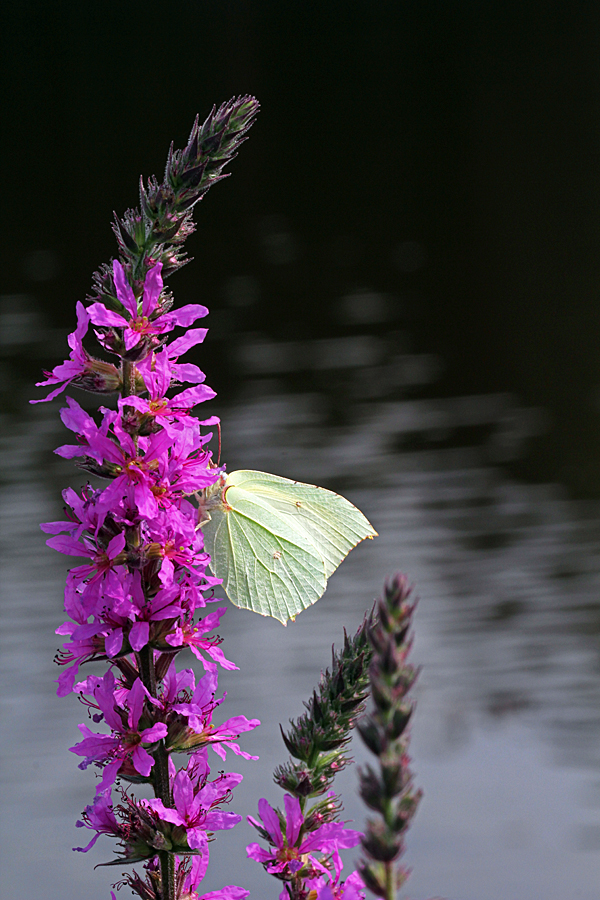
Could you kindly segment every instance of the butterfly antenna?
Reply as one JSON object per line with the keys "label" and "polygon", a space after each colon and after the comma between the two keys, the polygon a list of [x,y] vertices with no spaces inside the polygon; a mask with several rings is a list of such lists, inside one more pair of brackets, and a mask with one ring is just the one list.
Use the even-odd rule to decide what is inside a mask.
{"label": "butterfly antenna", "polygon": [[220,422],[217,423],[218,437],[218,452],[217,465],[220,465],[221,451],[221,427]]}

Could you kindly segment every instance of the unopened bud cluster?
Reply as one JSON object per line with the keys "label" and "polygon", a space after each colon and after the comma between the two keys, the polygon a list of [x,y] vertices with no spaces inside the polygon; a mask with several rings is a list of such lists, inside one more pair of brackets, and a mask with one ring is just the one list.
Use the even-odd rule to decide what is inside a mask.
{"label": "unopened bud cluster", "polygon": [[[259,105],[253,97],[245,96],[227,102],[213,110],[201,125],[196,117],[186,148],[179,150],[170,147],[163,181],[159,183],[155,177],[149,179],[146,186],[140,180],[140,209],[128,210],[122,218],[115,217],[113,228],[119,247],[119,254],[128,277],[137,294],[142,288],[147,271],[158,263],[162,264],[163,276],[166,277],[190,261],[182,249],[182,244],[196,228],[192,218],[194,206],[214,184],[227,177],[222,170],[235,156],[255,118]],[[88,300],[102,303],[112,309],[118,309],[112,270],[104,264],[94,275],[93,293]],[[173,299],[166,297],[165,311]]]}
{"label": "unopened bud cluster", "polygon": [[358,731],[369,750],[378,757],[378,767],[366,766],[359,771],[361,797],[367,806],[377,814],[377,818],[368,819],[365,833],[361,840],[364,856],[358,869],[366,886],[378,897],[392,900],[409,873],[397,861],[404,851],[404,836],[417,807],[422,792],[414,790],[407,752],[408,738],[407,728],[413,711],[413,704],[405,698],[417,676],[417,671],[406,661],[412,644],[409,633],[415,603],[410,601],[411,588],[405,576],[399,574],[384,589],[384,594],[377,604],[375,617],[368,630],[368,638],[373,651],[369,672],[373,709],[358,723]]}
{"label": "unopened bud cluster", "polygon": [[286,791],[301,798],[316,796],[328,791],[335,777],[351,761],[344,750],[350,740],[352,728],[363,710],[369,687],[369,662],[373,651],[367,637],[368,621],[366,618],[352,638],[344,632],[344,647],[339,653],[332,651],[332,668],[322,674],[320,684],[305,705],[307,711],[295,721],[291,721],[291,727],[287,733],[282,730],[282,736],[286,747],[294,759],[276,769],[274,775],[275,782]]}

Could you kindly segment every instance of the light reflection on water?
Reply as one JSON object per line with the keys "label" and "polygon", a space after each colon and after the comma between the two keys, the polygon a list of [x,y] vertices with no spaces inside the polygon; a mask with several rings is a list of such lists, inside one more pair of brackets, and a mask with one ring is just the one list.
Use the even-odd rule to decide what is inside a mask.
{"label": "light reflection on water", "polygon": [[[284,630],[279,624],[230,607],[223,625],[226,654],[240,665],[241,673],[224,673],[220,683],[228,692],[226,715],[258,716],[264,725],[242,743],[262,758],[258,764],[227,760],[245,778],[233,805],[238,812],[254,813],[259,795],[280,802],[269,772],[285,757],[277,725],[298,714],[344,625],[354,630],[387,575],[401,568],[416,582],[420,596],[414,661],[422,666],[412,747],[415,771],[426,795],[409,837],[410,898],[442,896],[458,900],[590,900],[597,897],[600,839],[600,680],[598,658],[600,555],[600,511],[568,500],[558,486],[516,483],[499,465],[520,455],[528,438],[545,427],[542,411],[522,409],[509,394],[435,399],[419,396],[419,386],[431,385],[442,369],[439,360],[367,334],[321,341],[278,343],[248,334],[234,350],[247,379],[236,403],[222,412],[224,456],[230,468],[256,468],[338,489],[364,510],[380,534],[355,550],[334,577],[324,598]],[[65,569],[72,563],[45,549],[37,522],[60,517],[60,489],[84,480],[50,450],[65,440],[55,405],[29,408],[6,423],[2,440],[4,554],[2,656],[4,848],[2,897],[106,897],[119,869],[92,871],[91,865],[110,857],[108,841],[83,858],[69,850],[83,840],[72,824],[92,795],[92,776],[79,771],[68,749],[77,739],[76,723],[85,719],[75,700],[56,700],[51,683]],[[234,882],[275,897],[277,888],[256,864],[245,860],[244,846],[255,836],[243,825],[216,841],[206,891]],[[335,396],[317,390],[307,374],[305,391],[284,381],[299,372],[334,374]],[[359,822],[364,814],[355,796],[352,769],[341,778],[347,815]],[[331,415],[341,393],[348,411],[344,420]],[[356,299],[345,302],[356,318],[362,308]],[[26,841],[13,839],[14,829],[27,831]]]}

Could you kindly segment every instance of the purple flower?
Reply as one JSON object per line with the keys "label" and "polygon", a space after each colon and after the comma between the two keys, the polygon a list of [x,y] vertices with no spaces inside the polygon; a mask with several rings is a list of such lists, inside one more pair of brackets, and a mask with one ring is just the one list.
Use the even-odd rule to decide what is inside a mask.
{"label": "purple flower", "polygon": [[[173,312],[161,314],[158,304],[163,285],[161,273],[162,263],[156,265],[148,270],[144,285],[141,310],[120,262],[116,259],[113,264],[113,273],[117,297],[130,318],[109,310],[101,303],[94,303],[88,309],[89,318],[97,326],[122,328],[125,347],[128,351],[137,344],[144,336],[164,334],[178,325],[186,327],[192,324],[199,318],[208,314],[206,307],[196,304],[187,305]],[[101,333],[98,340],[103,343]]]}
{"label": "purple flower", "polygon": [[226,747],[230,748],[237,755],[249,760],[259,759],[242,750],[234,740],[242,733],[251,730],[261,724],[258,719],[249,720],[243,715],[232,717],[216,727],[212,722],[212,712],[223,701],[214,699],[217,683],[216,671],[209,669],[199,682],[188,702],[175,703],[171,705],[171,709],[187,719],[188,726],[174,742],[170,750],[185,750],[210,746],[222,759],[226,759]]}
{"label": "purple flower", "polygon": [[103,518],[100,522],[96,502],[102,491],[94,491],[89,484],[82,491],[80,496],[71,488],[67,488],[62,492],[62,496],[69,510],[67,513],[68,521],[59,521],[41,524],[39,528],[46,533],[55,534],[66,532],[79,539],[86,532],[91,535],[96,534],[103,523]]}
{"label": "purple flower", "polygon": [[259,801],[259,814],[263,824],[248,816],[248,822],[258,829],[266,831],[270,837],[270,842],[274,847],[274,851],[267,851],[256,842],[246,847],[248,856],[262,863],[269,873],[291,875],[295,874],[309,861],[318,867],[322,868],[312,854],[318,852],[330,854],[341,848],[348,848],[356,846],[362,837],[362,833],[345,828],[345,823],[333,822],[326,823],[304,836],[303,831],[304,819],[298,799],[286,793],[284,800],[286,816],[285,838],[282,833],[280,816],[264,798]]}
{"label": "purple flower", "polygon": [[202,663],[206,669],[210,669],[215,663],[206,661],[200,652],[200,649],[204,650],[214,661],[219,663],[224,669],[231,670],[239,669],[234,663],[226,659],[222,651],[218,646],[220,638],[209,638],[204,635],[218,626],[220,618],[226,611],[226,607],[220,607],[195,623],[191,621],[184,621],[170,634],[166,638],[166,642],[174,648],[188,646],[194,654]]}
{"label": "purple flower", "polygon": [[175,808],[165,807],[162,801],[157,798],[141,802],[156,812],[163,821],[185,828],[189,848],[203,850],[208,842],[207,832],[232,829],[243,818],[238,814],[213,808],[228,798],[230,790],[242,780],[242,776],[234,773],[223,775],[214,782],[207,782],[199,789],[195,789],[194,784],[187,771],[183,769],[176,774],[173,785],[173,800]]}
{"label": "purple flower", "polygon": [[160,722],[141,730],[137,730],[146,699],[158,706],[138,677],[134,683],[127,697],[128,712],[120,709],[115,700],[115,679],[110,669],[97,684],[93,692],[99,710],[112,731],[111,735],[100,735],[93,732],[86,726],[82,724],[78,726],[85,739],[71,748],[71,752],[85,757],[79,768],[85,768],[93,762],[107,763],[97,793],[104,791],[114,783],[121,767],[126,761],[130,761],[136,772],[145,777],[150,775],[154,760],[142,744],[146,743],[151,744],[167,736],[167,726]]}
{"label": "purple flower", "polygon": [[[204,384],[183,391],[171,398],[165,396],[170,387],[173,369],[168,351],[165,349],[152,355],[154,365],[152,369],[140,366],[146,387],[150,396],[146,399],[138,396],[130,396],[119,399],[119,408],[123,411],[127,408],[134,408],[144,415],[161,424],[167,433],[176,434],[172,424],[172,420],[180,421],[192,428],[199,428],[196,418],[190,418],[190,410],[196,405],[216,396],[216,391]],[[198,382],[204,380],[204,375],[198,369]]]}
{"label": "purple flower", "polygon": [[179,421],[168,434],[164,429],[148,437],[139,437],[137,442],[122,428],[118,412],[102,408],[104,419],[99,428],[94,421],[70,396],[67,400],[68,407],[61,410],[61,417],[66,427],[78,434],[79,445],[62,445],[55,452],[64,458],[87,457],[93,465],[92,471],[115,479],[97,496],[96,503],[99,517],[105,516],[113,508],[118,508],[126,501],[128,508],[137,509],[139,517],[151,519],[157,515],[160,501],[164,507],[183,495],[190,495],[217,481],[221,473],[219,468],[209,468],[211,453],[201,450],[211,435],[200,435],[196,429],[185,428]]}
{"label": "purple flower", "polygon": [[[158,507],[152,488],[156,480],[154,473],[158,467],[160,457],[168,454],[171,438],[163,431],[148,438],[140,438],[137,446],[132,437],[124,432],[116,420],[118,413],[104,409],[104,420],[100,428],[73,398],[68,397],[68,408],[61,409],[61,417],[65,425],[76,433],[80,441],[79,445],[63,445],[54,452],[65,458],[88,456],[100,469],[99,473],[108,476],[116,476],[110,485],[102,491],[96,502],[102,518],[115,506],[119,507],[125,497],[129,506],[137,510],[142,517],[151,517],[157,514]],[[114,437],[108,435],[111,427]]]}
{"label": "purple flower", "polygon": [[71,641],[66,642],[58,653],[55,660],[58,665],[67,667],[62,671],[57,680],[58,687],[56,696],[65,696],[72,692],[80,665],[105,654],[105,642],[106,632],[100,623],[83,624],[71,623],[67,622],[55,630],[57,634],[71,636]]}
{"label": "purple flower", "polygon": [[316,900],[365,900],[365,891],[366,887],[362,878],[358,872],[351,873],[345,881],[341,881],[341,876],[343,865],[339,852],[335,850],[332,855],[335,873],[335,877],[324,867],[316,867],[322,869],[323,874],[316,879],[307,879],[304,884],[305,891],[316,892]]}
{"label": "purple flower", "polygon": [[36,386],[60,385],[44,398],[37,400],[29,400],[31,404],[50,401],[63,391],[72,381],[90,369],[92,359],[82,345],[82,340],[88,329],[90,318],[87,311],[81,302],[77,302],[77,329],[67,337],[68,343],[71,348],[70,359],[55,367],[51,373],[46,372],[48,378],[44,381],[36,383]]}
{"label": "purple flower", "polygon": [[88,852],[94,845],[101,834],[110,834],[117,837],[121,837],[121,829],[115,817],[111,800],[111,794],[110,789],[97,794],[92,805],[87,806],[83,813],[83,820],[76,821],[76,827],[85,827],[97,832],[86,847],[77,847],[73,849],[79,852]]}

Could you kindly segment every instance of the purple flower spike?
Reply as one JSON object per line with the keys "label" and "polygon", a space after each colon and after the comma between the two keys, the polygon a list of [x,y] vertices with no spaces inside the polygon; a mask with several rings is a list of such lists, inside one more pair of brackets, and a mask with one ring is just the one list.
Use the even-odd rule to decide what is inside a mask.
{"label": "purple flower spike", "polygon": [[[77,328],[68,338],[70,355],[38,384],[51,390],[46,397],[31,403],[50,401],[70,385],[101,395],[120,393],[116,408],[84,408],[69,395],[59,416],[75,438],[55,451],[61,458],[74,460],[102,486],[64,491],[65,519],[43,524],[48,546],[77,560],[67,575],[64,606],[68,619],[55,630],[65,641],[55,660],[63,667],[57,683],[60,697],[75,691],[88,712],[88,722],[79,725],[80,741],[71,747],[83,770],[92,764],[101,771],[94,802],[85,809],[77,826],[92,830],[93,838],[80,852],[91,850],[101,833],[116,838],[121,856],[107,864],[143,862],[145,875],[125,875],[111,893],[112,900],[126,883],[142,900],[199,900],[196,891],[207,870],[209,839],[215,831],[231,829],[242,817],[224,807],[242,775],[221,773],[210,782],[207,759],[209,744],[224,758],[227,749],[252,760],[234,741],[260,723],[240,715],[214,725],[211,716],[224,698],[217,699],[217,664],[229,670],[238,668],[223,654],[217,632],[224,606],[198,618],[197,611],[214,602],[221,580],[207,572],[210,561],[199,525],[200,493],[218,481],[224,469],[213,462],[208,427],[219,422],[217,415],[196,415],[196,407],[216,396],[199,367],[180,358],[206,338],[207,328],[189,328],[209,311],[198,303],[175,309],[171,294],[163,291],[163,277],[183,265],[182,241],[193,231],[193,207],[211,185],[225,176],[220,173],[250,126],[259,106],[253,98],[243,97],[222,106],[201,127],[197,121],[187,148],[170,154],[163,186],[153,179],[140,192],[142,211],[130,210],[114,223],[119,258],[95,273],[91,305],[77,304]],[[190,649],[203,663],[207,675],[196,684],[192,669],[176,670],[175,660]],[[245,900],[249,891],[232,885],[205,894],[202,900]],[[115,363],[92,357],[82,344],[90,328]],[[154,792],[154,800],[137,800],[126,783],[143,784]],[[106,663],[105,675],[79,673],[86,662]],[[191,755],[187,768],[177,771],[173,755],[179,751]],[[110,791],[117,780],[120,800],[113,808]],[[172,341],[175,328],[190,329]]]}

